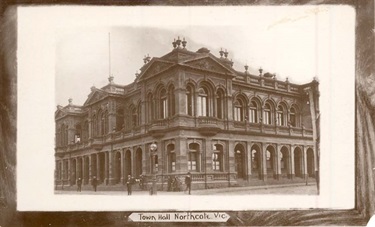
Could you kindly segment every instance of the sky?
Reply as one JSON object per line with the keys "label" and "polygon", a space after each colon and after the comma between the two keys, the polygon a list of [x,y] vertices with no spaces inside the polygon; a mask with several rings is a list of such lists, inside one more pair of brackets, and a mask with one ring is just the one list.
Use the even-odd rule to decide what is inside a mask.
{"label": "sky", "polygon": [[218,57],[220,48],[227,49],[237,71],[244,71],[244,64],[249,65],[251,72],[258,74],[258,70],[261,66],[265,72],[276,73],[278,79],[283,80],[287,77],[291,83],[308,83],[315,77],[329,76],[325,67],[324,56],[329,55],[330,34],[331,12],[327,7],[254,7],[244,10],[236,8],[229,10],[224,10],[219,7],[215,9],[196,11],[176,8],[165,10],[165,14],[174,13],[174,18],[160,19],[154,19],[162,12],[157,8],[146,11],[142,8],[135,7],[132,11],[116,9],[111,11],[114,18],[117,14],[121,15],[119,20],[97,25],[93,22],[106,18],[106,13],[88,14],[85,19],[90,22],[83,23],[67,24],[56,28],[56,53],[55,64],[56,86],[56,104],[67,106],[69,98],[73,98],[73,104],[82,105],[89,95],[91,86],[101,87],[107,84],[110,71],[114,77],[115,83],[125,85],[134,81],[135,73],[143,66],[143,57],[148,54],[152,57],[160,57],[172,51],[172,41],[179,36],[187,40],[187,50],[196,51],[203,46],[207,48]]}

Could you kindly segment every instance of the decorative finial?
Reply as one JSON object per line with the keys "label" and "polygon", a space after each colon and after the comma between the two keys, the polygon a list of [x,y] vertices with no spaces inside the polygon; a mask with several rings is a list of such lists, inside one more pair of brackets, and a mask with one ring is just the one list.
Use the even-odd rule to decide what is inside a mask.
{"label": "decorative finial", "polygon": [[94,91],[96,87],[93,85],[91,88],[92,93]]}
{"label": "decorative finial", "polygon": [[246,64],[244,67],[245,69],[246,74],[248,71],[248,67],[250,67]]}
{"label": "decorative finial", "polygon": [[135,74],[136,78],[138,78],[140,74],[139,75],[138,69]]}
{"label": "decorative finial", "polygon": [[173,43],[172,41],[173,48],[176,48],[177,46],[175,37]]}
{"label": "decorative finial", "polygon": [[186,41],[184,36],[182,43],[183,48],[185,49],[186,47],[187,41]]}
{"label": "decorative finial", "polygon": [[73,105],[72,104],[73,99],[71,98],[68,99],[69,105]]}
{"label": "decorative finial", "polygon": [[233,67],[234,63],[231,58],[230,63],[231,67]]}
{"label": "decorative finial", "polygon": [[147,65],[148,61],[149,63],[151,58],[148,53],[146,57],[146,54],[143,59],[145,65],[146,63]]}
{"label": "decorative finial", "polygon": [[113,75],[110,75],[108,78],[109,83],[112,84],[114,79]]}
{"label": "decorative finial", "polygon": [[176,43],[179,49],[181,42],[179,35],[178,38],[176,41]]}
{"label": "decorative finial", "polygon": [[222,47],[220,51],[219,51],[221,58],[223,58],[224,50],[223,52]]}
{"label": "decorative finial", "polygon": [[289,83],[289,80],[287,76],[286,79],[286,83]]}
{"label": "decorative finial", "polygon": [[259,70],[261,77],[262,75],[263,70],[261,66],[259,69]]}
{"label": "decorative finial", "polygon": [[225,57],[226,58],[227,58],[229,53],[228,54],[227,48],[224,53]]}
{"label": "decorative finial", "polygon": [[146,54],[143,59],[145,65],[147,63],[147,59]]}

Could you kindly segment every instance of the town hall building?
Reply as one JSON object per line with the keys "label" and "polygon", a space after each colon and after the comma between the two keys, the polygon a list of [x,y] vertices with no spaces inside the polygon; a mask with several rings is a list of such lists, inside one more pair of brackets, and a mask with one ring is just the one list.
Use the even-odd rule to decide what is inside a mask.
{"label": "town hall building", "polygon": [[[187,41],[178,39],[174,41],[170,52],[160,57],[144,57],[144,64],[136,75],[133,83],[126,85],[116,84],[111,74],[107,85],[100,88],[92,87],[87,99],[83,105],[76,105],[71,98],[67,106],[58,106],[55,113],[56,131],[55,159],[56,163],[55,180],[57,185],[75,185],[79,177],[84,184],[89,184],[95,175],[100,185],[125,184],[128,175],[138,178],[142,175],[149,180],[155,175],[158,189],[167,184],[168,177],[175,176],[182,178],[190,171],[193,181],[193,188],[226,187],[244,182],[275,180],[286,179],[292,181],[299,178],[315,177],[318,169],[318,126],[315,122],[319,115],[319,83],[314,79],[308,84],[296,84],[278,80],[275,74],[264,73],[261,67],[256,75],[250,73],[246,64],[243,71],[234,70],[233,63],[228,57],[229,52],[221,50],[217,56],[205,47],[193,52],[187,49]],[[151,150],[150,144],[155,144],[156,151]]]}

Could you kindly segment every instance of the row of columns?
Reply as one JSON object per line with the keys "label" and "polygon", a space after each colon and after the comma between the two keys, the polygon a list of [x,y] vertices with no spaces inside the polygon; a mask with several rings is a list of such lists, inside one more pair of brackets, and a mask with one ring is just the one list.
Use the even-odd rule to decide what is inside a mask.
{"label": "row of columns", "polygon": [[[194,140],[182,138],[173,141],[173,150],[175,157],[175,171],[170,171],[170,157],[167,150],[167,146],[171,145],[170,141],[156,141],[159,145],[157,158],[158,168],[158,174],[185,173],[189,171],[194,172],[188,169],[189,144],[198,144],[197,157],[197,173],[225,172],[237,173],[237,178],[247,179],[254,178],[265,179],[270,176],[278,179],[283,175],[292,178],[297,175],[303,178],[309,174],[313,177],[317,158],[316,153],[311,146],[274,144],[266,143],[251,143],[230,141],[200,140]],[[140,174],[151,173],[151,165],[146,144],[135,148],[127,148],[120,150],[102,152],[63,159],[56,161],[56,178],[59,184],[74,185],[80,177],[83,184],[90,184],[93,177],[95,176],[100,184],[112,184],[125,183],[128,174],[138,178]],[[212,162],[213,145],[217,145],[221,146],[220,170],[216,171],[212,170],[213,160]],[[310,151],[310,160],[308,160],[308,154]]]}
{"label": "row of columns", "polygon": [[127,175],[132,175],[136,177],[143,173],[144,160],[137,159],[136,154],[144,156],[141,148],[136,149],[133,153],[132,149],[128,149],[102,152],[80,156],[61,159],[56,162],[56,176],[57,184],[73,185],[76,184],[78,179],[82,178],[82,184],[91,184],[91,180],[95,176],[100,184],[112,184],[123,183],[127,180]]}

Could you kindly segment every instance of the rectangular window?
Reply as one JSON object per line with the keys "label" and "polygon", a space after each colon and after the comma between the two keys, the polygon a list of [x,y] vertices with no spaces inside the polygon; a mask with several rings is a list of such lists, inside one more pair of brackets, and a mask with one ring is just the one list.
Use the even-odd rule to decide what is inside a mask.
{"label": "rectangular window", "polygon": [[296,126],[296,122],[295,115],[290,115],[290,122],[291,126],[295,127]]}
{"label": "rectangular window", "polygon": [[283,116],[282,115],[284,114],[280,113],[277,113],[277,124],[280,126],[284,125],[283,124]]}
{"label": "rectangular window", "polygon": [[168,100],[164,99],[162,101],[162,109],[163,107],[162,112],[162,117],[163,119],[168,117],[168,112],[167,101]]}
{"label": "rectangular window", "polygon": [[264,113],[264,124],[271,124],[270,119],[270,112],[266,111]]}
{"label": "rectangular window", "polygon": [[174,152],[175,151],[169,153],[169,171],[171,172],[175,172],[176,168],[176,156]]}
{"label": "rectangular window", "polygon": [[208,97],[202,96],[200,96],[198,99],[198,115],[201,116],[208,116],[207,98]]}
{"label": "rectangular window", "polygon": [[251,109],[250,108],[250,114],[249,112],[250,116],[249,122],[250,121],[252,123],[256,123],[256,112],[255,111],[257,110]]}
{"label": "rectangular window", "polygon": [[221,156],[220,158],[220,153],[213,153],[212,159],[213,157],[212,164],[212,169],[216,171],[220,171],[221,170],[220,168],[221,164],[220,166],[221,159],[220,161]]}
{"label": "rectangular window", "polygon": [[236,107],[235,107],[234,111],[235,109],[234,113],[235,111],[235,116],[234,117],[235,121],[240,121],[240,108]]}
{"label": "rectangular window", "polygon": [[201,111],[201,116],[207,116],[207,110],[206,112],[207,108],[207,101],[206,97],[201,97],[201,109],[202,113]]}
{"label": "rectangular window", "polygon": [[188,170],[196,171],[196,161],[188,161]]}
{"label": "rectangular window", "polygon": [[196,171],[197,169],[197,159],[196,155],[197,156],[196,152],[191,152],[189,153],[188,166],[188,170]]}

